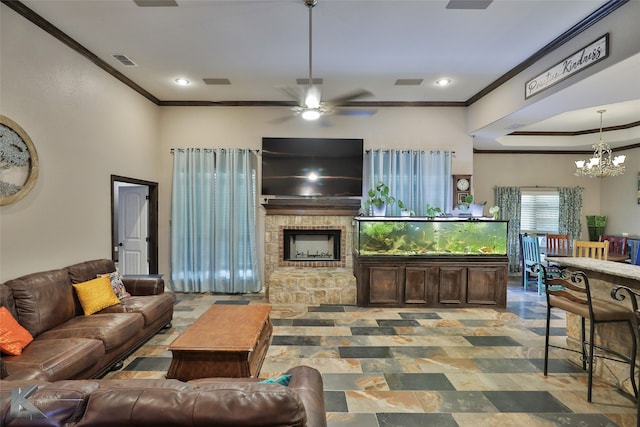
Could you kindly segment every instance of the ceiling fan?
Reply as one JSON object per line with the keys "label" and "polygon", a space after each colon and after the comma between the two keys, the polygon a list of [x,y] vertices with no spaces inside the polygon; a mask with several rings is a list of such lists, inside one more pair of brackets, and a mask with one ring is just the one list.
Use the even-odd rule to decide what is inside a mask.
{"label": "ceiling fan", "polygon": [[375,113],[375,110],[368,109],[364,110],[344,109],[339,108],[346,104],[357,99],[374,95],[370,92],[363,89],[359,89],[335,98],[325,102],[321,101],[321,91],[319,86],[314,83],[312,68],[312,11],[318,0],[303,0],[309,11],[309,45],[308,68],[309,72],[306,89],[302,91],[289,88],[282,88],[286,93],[300,104],[292,108],[296,115],[301,117],[306,120],[316,120],[324,116],[331,114],[354,115],[371,115]]}

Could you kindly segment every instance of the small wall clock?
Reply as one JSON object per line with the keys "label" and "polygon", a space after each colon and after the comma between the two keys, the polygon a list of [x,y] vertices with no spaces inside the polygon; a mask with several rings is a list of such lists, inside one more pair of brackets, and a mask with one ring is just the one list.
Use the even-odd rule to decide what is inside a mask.
{"label": "small wall clock", "polygon": [[7,205],[23,198],[34,186],[38,176],[38,159],[36,149],[28,135],[21,126],[7,117],[0,115],[0,205]]}

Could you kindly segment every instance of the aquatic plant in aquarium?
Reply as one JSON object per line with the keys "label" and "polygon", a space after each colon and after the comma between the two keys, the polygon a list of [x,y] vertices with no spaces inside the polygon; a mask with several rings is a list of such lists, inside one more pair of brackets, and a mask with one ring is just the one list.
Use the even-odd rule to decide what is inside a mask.
{"label": "aquatic plant in aquarium", "polygon": [[375,221],[359,220],[359,224],[357,249],[360,255],[393,255],[398,256],[421,255],[505,255],[507,251],[507,223],[499,221]]}

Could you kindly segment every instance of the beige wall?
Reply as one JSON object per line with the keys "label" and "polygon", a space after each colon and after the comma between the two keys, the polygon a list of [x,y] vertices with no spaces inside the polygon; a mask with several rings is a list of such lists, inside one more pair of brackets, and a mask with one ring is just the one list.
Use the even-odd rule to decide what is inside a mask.
{"label": "beige wall", "polygon": [[[323,126],[298,120],[290,120],[275,124],[273,120],[292,114],[288,108],[163,107],[161,112],[160,169],[160,240],[159,267],[162,272],[169,272],[169,228],[172,164],[171,148],[188,147],[228,147],[260,149],[262,137],[329,137],[363,138],[365,149],[390,147],[406,149],[443,149],[456,151],[453,166],[454,173],[471,173],[473,165],[472,139],[464,133],[466,116],[464,108],[455,107],[441,108],[395,108],[379,109],[373,117],[331,117],[331,126]],[[263,238],[264,232],[263,209],[261,208],[258,229],[258,240]],[[261,239],[259,243],[259,260],[263,260]]]}
{"label": "beige wall", "polygon": [[534,186],[573,187],[578,186],[584,188],[582,217],[583,225],[582,238],[588,240],[585,215],[608,215],[606,231],[609,234],[627,233],[631,235],[640,236],[640,206],[637,202],[637,181],[640,170],[640,148],[623,151],[627,155],[626,164],[627,173],[620,176],[601,179],[574,176],[575,166],[574,161],[585,156],[563,154],[547,155],[517,154],[474,154],[474,185],[477,197],[481,200],[487,200],[489,204],[495,203],[494,186],[515,186],[530,187]]}
{"label": "beige wall", "polygon": [[0,282],[35,271],[62,267],[83,260],[111,257],[110,217],[110,175],[114,174],[153,181],[157,180],[158,164],[157,135],[158,108],[88,61],[2,5],[1,14],[0,113],[17,122],[31,137],[39,156],[40,174],[34,189],[20,202],[0,207]]}
{"label": "beige wall", "polygon": [[606,230],[607,234],[616,234],[627,233],[631,236],[640,237],[640,204],[638,198],[640,195],[640,190],[638,182],[640,178],[640,147],[635,149],[622,151],[621,154],[626,154],[626,173],[621,176],[604,179],[602,181],[600,200],[600,215],[607,215],[607,221]]}

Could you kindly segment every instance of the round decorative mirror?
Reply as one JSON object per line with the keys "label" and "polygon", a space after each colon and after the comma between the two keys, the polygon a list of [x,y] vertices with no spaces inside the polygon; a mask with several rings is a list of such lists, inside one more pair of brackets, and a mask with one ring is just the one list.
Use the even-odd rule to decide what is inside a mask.
{"label": "round decorative mirror", "polygon": [[7,205],[23,198],[33,187],[38,176],[38,159],[35,147],[27,133],[14,121],[0,114],[0,205]]}

